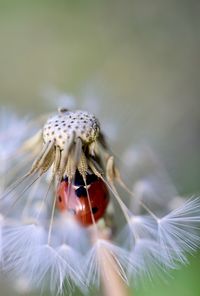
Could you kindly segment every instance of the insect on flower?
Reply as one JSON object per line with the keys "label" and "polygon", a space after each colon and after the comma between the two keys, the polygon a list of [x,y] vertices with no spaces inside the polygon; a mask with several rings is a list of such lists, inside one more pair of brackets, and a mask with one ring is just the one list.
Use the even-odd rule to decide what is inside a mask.
{"label": "insect on flower", "polygon": [[[106,295],[115,295],[116,290],[121,291],[121,295],[126,295],[125,289],[120,283],[136,282],[145,276],[151,277],[153,272],[157,271],[159,275],[161,270],[177,267],[178,263],[187,263],[187,254],[199,249],[200,239],[198,231],[200,222],[200,199],[196,198],[185,201],[179,197],[179,206],[175,209],[172,202],[178,200],[175,196],[161,202],[160,193],[164,189],[167,197],[167,186],[160,188],[160,184],[164,184],[163,175],[158,178],[160,183],[156,184],[156,174],[150,169],[150,175],[136,182],[131,191],[122,179],[96,117],[89,112],[77,110],[73,111],[61,107],[57,113],[46,118],[41,129],[32,137],[23,144],[20,153],[28,166],[34,155],[34,160],[26,174],[11,184],[1,197],[0,252],[3,269],[20,282],[30,283],[30,289],[41,288],[50,289],[54,295],[62,294],[66,290],[71,293],[74,286],[78,287],[86,294],[91,286],[99,286],[102,282]],[[118,192],[116,184],[128,195],[128,206],[123,200]],[[113,205],[118,205],[123,217],[119,218],[115,212]],[[31,187],[31,191],[23,202],[23,197]],[[120,222],[118,226],[114,224],[118,217]],[[22,183],[29,182],[24,188]]]}
{"label": "insect on flower", "polygon": [[31,169],[24,178],[37,173],[40,175],[51,169],[51,182],[55,180],[57,193],[56,206],[61,211],[67,210],[74,214],[77,219],[84,225],[90,225],[102,217],[107,207],[109,199],[108,189],[103,174],[106,168],[108,180],[112,180],[116,171],[112,157],[108,153],[104,138],[100,131],[100,126],[98,121],[93,114],[83,111],[69,111],[64,108],[59,110],[59,113],[48,119],[44,126],[42,131],[39,136],[43,142],[43,147],[33,164]]}

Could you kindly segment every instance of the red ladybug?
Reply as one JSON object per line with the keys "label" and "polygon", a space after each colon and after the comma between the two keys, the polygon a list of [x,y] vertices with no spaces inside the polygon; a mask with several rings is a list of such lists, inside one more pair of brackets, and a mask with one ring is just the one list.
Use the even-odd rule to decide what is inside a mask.
{"label": "red ladybug", "polygon": [[84,226],[88,226],[93,223],[92,218],[87,192],[88,191],[90,201],[93,215],[95,221],[99,220],[104,214],[108,204],[109,200],[109,195],[108,190],[106,186],[102,180],[93,174],[88,174],[86,177],[87,191],[82,177],[77,170],[75,175],[75,179],[73,183],[69,185],[67,178],[62,181],[59,186],[57,194],[57,199],[56,204],[57,208],[61,211],[70,211],[80,223]]}

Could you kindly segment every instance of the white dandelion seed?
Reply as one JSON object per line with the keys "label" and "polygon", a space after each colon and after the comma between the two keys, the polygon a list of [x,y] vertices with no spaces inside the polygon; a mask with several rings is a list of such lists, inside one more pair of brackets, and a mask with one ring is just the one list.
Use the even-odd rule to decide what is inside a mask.
{"label": "white dandelion seed", "polygon": [[108,266],[112,266],[116,273],[124,282],[128,283],[128,279],[126,273],[127,267],[130,263],[130,257],[128,252],[117,246],[105,240],[98,239],[91,249],[88,253],[86,258],[85,267],[85,271],[87,274],[87,285],[95,285],[99,287],[102,275],[105,279],[109,279],[109,273],[112,272]]}
{"label": "white dandelion seed", "polygon": [[72,215],[69,215],[69,214],[65,212],[55,217],[54,222],[52,233],[55,234],[55,240],[62,244],[64,242],[68,244],[70,246],[75,250],[80,253],[83,254],[90,248],[91,242],[90,244],[90,239],[88,231],[79,224],[77,222]]}
{"label": "white dandelion seed", "polygon": [[3,258],[3,267],[9,271],[17,271],[20,275],[21,271],[26,271],[27,267],[29,264],[28,260],[24,260],[24,264],[21,262],[19,263],[20,258],[24,258],[28,256],[32,257],[31,256],[32,252],[36,247],[40,246],[46,242],[46,233],[43,227],[36,224],[24,224],[20,225],[20,222],[16,221],[12,221],[13,225],[4,226],[3,231],[3,242],[2,246]]}
{"label": "white dandelion seed", "polygon": [[161,248],[160,244],[154,240],[148,239],[138,239],[135,244],[130,251],[130,259],[131,263],[128,268],[128,274],[130,279],[134,282],[135,286],[139,286],[145,279],[152,281],[155,276],[164,279],[167,273],[167,270],[176,268],[171,262],[170,262]]}
{"label": "white dandelion seed", "polygon": [[163,251],[164,251],[167,258],[172,261],[176,260],[182,263],[187,263],[187,254],[192,253],[198,249],[200,245],[200,198],[194,198],[186,201],[183,205],[176,209],[170,212],[169,214],[158,220],[158,238]]}
{"label": "white dandelion seed", "polygon": [[57,295],[61,294],[65,289],[70,293],[73,289],[75,284],[83,289],[84,287],[84,283],[82,279],[81,274],[78,267],[76,263],[79,259],[77,255],[69,246],[63,245],[56,249],[46,244],[36,248],[34,248],[32,254],[29,254],[27,261],[29,261],[29,266],[26,272],[28,271],[29,278],[31,279],[32,285],[45,290],[48,288],[52,294]]}

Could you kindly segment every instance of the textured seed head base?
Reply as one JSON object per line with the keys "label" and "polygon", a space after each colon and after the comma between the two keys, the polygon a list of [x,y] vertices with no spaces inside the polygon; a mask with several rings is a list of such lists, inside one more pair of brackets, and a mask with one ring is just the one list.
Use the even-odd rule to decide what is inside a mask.
{"label": "textured seed head base", "polygon": [[95,141],[99,134],[100,128],[99,123],[95,116],[85,111],[71,111],[61,112],[54,116],[49,119],[44,126],[43,131],[43,137],[44,143],[55,140],[55,145],[60,147],[61,151],[63,149],[66,142],[70,139],[74,131],[76,138],[80,137],[85,145]]}

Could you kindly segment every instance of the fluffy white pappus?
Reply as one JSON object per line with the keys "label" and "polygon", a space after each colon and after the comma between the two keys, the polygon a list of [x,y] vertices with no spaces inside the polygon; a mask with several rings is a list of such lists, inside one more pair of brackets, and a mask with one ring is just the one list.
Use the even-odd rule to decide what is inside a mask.
{"label": "fluffy white pappus", "polygon": [[90,240],[89,231],[88,229],[81,226],[70,213],[65,212],[63,213],[58,213],[54,219],[53,227],[52,232],[52,237],[54,240],[54,244],[56,245],[65,243],[66,244],[72,247],[77,251],[83,254],[87,252],[91,245]]}
{"label": "fluffy white pappus", "polygon": [[161,219],[158,219],[158,240],[162,249],[165,253],[165,257],[172,262],[176,261],[182,263],[187,263],[187,253],[192,253],[198,249],[200,245],[200,235],[199,237],[200,229],[200,197],[196,198],[193,198],[186,201],[178,208],[172,211]]}
{"label": "fluffy white pappus", "polygon": [[133,277],[136,284],[146,276],[150,279],[156,274],[160,275],[167,272],[167,270],[177,268],[180,263],[187,263],[187,255],[191,254],[199,248],[200,244],[200,198],[194,198],[186,201],[178,208],[161,218],[159,218],[151,212],[147,215],[143,215],[133,216],[129,211],[129,223],[125,227],[121,235],[121,240],[130,252],[131,262],[128,273],[129,273],[129,277]]}
{"label": "fluffy white pappus", "polygon": [[108,280],[110,276],[114,271],[117,276],[126,283],[128,284],[128,280],[126,272],[127,270],[127,266],[130,266],[131,263],[129,253],[124,249],[109,242],[102,239],[98,239],[91,250],[88,253],[84,264],[85,268],[84,267],[86,278],[87,276],[86,282],[88,286],[95,286],[99,287],[102,277],[107,280]]}
{"label": "fluffy white pappus", "polygon": [[136,287],[146,278],[152,280],[155,275],[164,278],[163,272],[166,275],[167,270],[170,268],[174,268],[174,266],[170,261],[169,263],[168,257],[165,257],[165,253],[162,250],[158,242],[150,239],[138,239],[130,252],[130,259],[129,259],[131,263],[128,267],[128,276],[131,283],[132,281]]}
{"label": "fluffy white pappus", "polygon": [[86,288],[80,266],[81,259],[79,254],[74,251],[71,247],[66,245],[62,245],[56,249],[46,243],[33,249],[31,254],[25,255],[24,258],[21,258],[21,265],[25,260],[26,268],[26,273],[32,285],[33,289],[39,289],[42,291],[50,291],[54,295],[60,295],[64,292],[71,294],[75,286],[79,288],[84,291]]}
{"label": "fluffy white pappus", "polygon": [[62,294],[64,290],[71,293],[75,285],[85,291],[85,286],[83,274],[81,272],[81,266],[82,258],[80,254],[67,244],[62,244],[58,247],[54,248],[47,243],[47,233],[41,226],[30,224],[31,225],[15,226],[16,227],[11,226],[3,228],[3,245],[2,249],[3,259],[2,263],[4,271],[9,273],[10,277],[15,280],[18,279],[25,278],[29,285],[29,289],[49,290],[54,295]]}
{"label": "fluffy white pappus", "polygon": [[34,224],[29,224],[25,225],[12,226],[12,225],[7,226],[5,225],[2,231],[3,235],[2,243],[3,265],[3,269],[9,272],[13,273],[17,272],[19,274],[24,271],[26,271],[28,264],[29,266],[29,261],[25,262],[28,256],[32,256],[32,253],[35,248],[44,244],[47,240],[47,234],[45,230],[41,226]]}
{"label": "fluffy white pappus", "polygon": [[156,237],[157,230],[157,226],[154,218],[149,215],[137,215],[139,216],[132,215],[130,219],[130,222],[128,226],[131,230],[131,231],[134,236],[135,240],[139,239],[138,238],[142,239],[143,238],[148,238],[155,239]]}
{"label": "fluffy white pappus", "polygon": [[154,218],[149,215],[133,215],[130,211],[128,212],[129,218],[129,223],[127,223],[121,232],[117,239],[117,241],[118,241],[129,249],[131,249],[134,245],[138,239],[152,239],[156,240],[157,238],[157,224]]}

